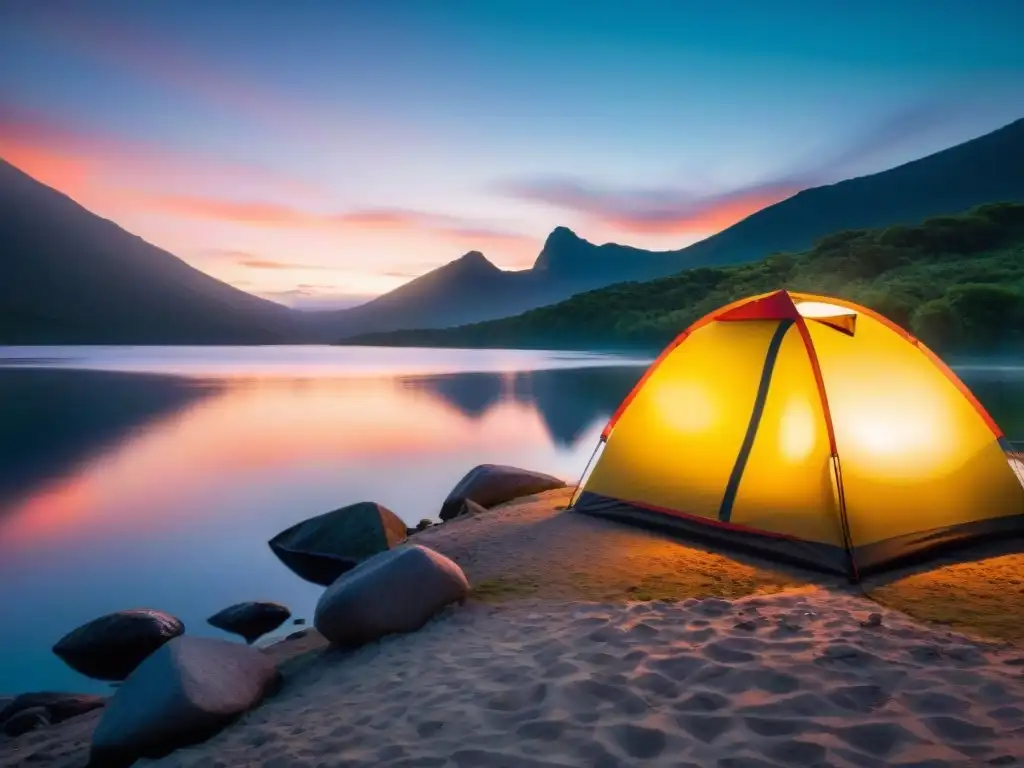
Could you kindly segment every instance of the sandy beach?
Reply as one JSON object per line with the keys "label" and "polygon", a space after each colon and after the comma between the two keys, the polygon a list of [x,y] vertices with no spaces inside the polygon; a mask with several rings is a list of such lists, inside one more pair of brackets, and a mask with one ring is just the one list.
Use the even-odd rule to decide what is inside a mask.
{"label": "sandy beach", "polygon": [[160,766],[624,766],[643,764],[666,766],[852,766],[1013,764],[1011,758],[1024,757],[1024,702],[1023,655],[997,652],[951,634],[931,631],[887,610],[879,627],[861,627],[873,605],[861,599],[814,590],[770,597],[666,603],[473,606],[451,612],[415,635],[394,638],[349,655],[328,656],[297,674],[285,692],[204,746],[177,752]]}
{"label": "sandy beach", "polygon": [[[204,744],[141,765],[206,767],[429,766],[520,768],[547,766],[852,766],[979,766],[1024,764],[1024,648],[1010,643],[984,640],[921,622],[841,583],[735,560],[629,527],[560,512],[568,497],[560,490],[419,533],[414,540],[443,552],[461,564],[477,591],[472,601],[448,609],[420,631],[346,652],[327,649],[314,631],[266,650],[281,662],[286,682],[280,693]],[[0,743],[0,765],[81,766],[96,713]],[[1006,606],[1021,608],[1019,591]]]}

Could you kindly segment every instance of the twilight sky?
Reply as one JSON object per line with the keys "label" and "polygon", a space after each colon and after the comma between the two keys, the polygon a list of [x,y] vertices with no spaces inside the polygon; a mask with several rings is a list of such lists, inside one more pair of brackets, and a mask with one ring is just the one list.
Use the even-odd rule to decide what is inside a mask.
{"label": "twilight sky", "polygon": [[860,0],[856,3],[815,3],[804,0],[300,0],[154,0],[150,2],[0,0],[0,157],[195,266],[241,288],[294,306],[339,306],[379,294],[475,248],[504,268],[528,268],[551,228],[565,224],[593,242],[615,241],[662,250],[685,246],[801,189],[884,169],[987,132],[1024,115],[1024,3],[1019,0]]}

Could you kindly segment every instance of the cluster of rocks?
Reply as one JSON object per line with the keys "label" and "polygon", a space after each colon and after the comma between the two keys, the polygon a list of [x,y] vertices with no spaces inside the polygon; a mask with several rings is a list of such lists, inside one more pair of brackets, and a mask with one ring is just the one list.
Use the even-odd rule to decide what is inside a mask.
{"label": "cluster of rocks", "polygon": [[[422,519],[415,528],[407,528],[404,522],[388,508],[375,502],[363,501],[302,521],[280,533],[268,542],[272,551],[286,566],[303,579],[326,587],[367,558],[403,544],[412,535],[435,526],[434,520]],[[478,514],[490,508],[524,496],[564,487],[566,483],[553,476],[508,466],[485,464],[474,468],[460,480],[441,505],[438,517],[442,523],[465,516]]]}
{"label": "cluster of rocks", "polygon": [[[107,614],[82,625],[61,638],[53,647],[53,652],[75,671],[93,679],[120,682],[125,680],[148,658],[172,640],[185,634],[185,625],[181,620],[169,614],[154,609],[130,609]],[[278,603],[265,601],[249,601],[230,606],[210,617],[207,622],[216,628],[243,637],[248,644],[281,626],[292,615],[287,607]]]}
{"label": "cluster of rocks", "polygon": [[[464,600],[469,591],[468,579],[457,564],[434,550],[407,542],[410,536],[435,525],[425,518],[414,528],[408,528],[394,512],[376,502],[361,502],[302,521],[270,539],[269,546],[279,559],[300,577],[327,588],[317,604],[313,626],[331,643],[350,647],[370,642],[388,634],[415,631],[448,604]],[[442,522],[473,514],[520,497],[566,486],[556,477],[512,467],[487,464],[475,467],[456,485],[441,506],[439,517]]]}
{"label": "cluster of rocks", "polygon": [[[187,635],[182,620],[153,609],[131,609],[102,616],[68,633],[52,649],[69,667],[91,678],[114,682],[118,687],[110,698],[56,693],[26,694],[0,704],[0,725],[7,736],[15,736],[103,707],[91,744],[91,765],[127,765],[141,757],[160,757],[177,748],[205,740],[278,689],[282,676],[270,657],[249,645],[280,626],[292,616],[288,608],[273,602],[245,602],[226,608],[207,619],[210,625],[243,638],[246,644]],[[313,625],[333,646],[356,647],[390,634],[416,631],[449,604],[463,602],[471,587],[458,564],[432,549],[407,542],[409,536],[435,524],[427,519],[411,530],[390,510],[374,502],[361,502],[300,522],[270,539],[269,546],[282,562],[301,578],[326,587],[316,606]],[[481,464],[464,477],[444,502],[439,515],[442,522],[481,511],[518,497],[565,486],[558,478],[509,467]]]}
{"label": "cluster of rocks", "polygon": [[[141,756],[157,755],[202,739],[259,702],[274,689],[280,679],[276,668],[265,654],[236,642],[185,636],[185,623],[171,615],[154,609],[129,609],[101,616],[69,632],[53,646],[53,652],[71,668],[88,677],[117,685],[112,697],[49,692],[23,694],[0,705],[0,726],[4,735],[13,737],[103,708],[92,738],[91,751],[95,764],[123,764]],[[287,607],[277,603],[253,601],[230,606],[207,619],[212,626],[242,636],[248,644],[283,624],[291,615]]]}

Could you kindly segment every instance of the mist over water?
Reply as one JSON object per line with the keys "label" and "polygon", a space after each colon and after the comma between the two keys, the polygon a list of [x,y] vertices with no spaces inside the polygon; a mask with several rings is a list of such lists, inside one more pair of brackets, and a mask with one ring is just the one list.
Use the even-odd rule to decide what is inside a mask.
{"label": "mist over water", "polygon": [[[0,348],[0,552],[0,695],[32,689],[104,690],[107,686],[82,678],[59,662],[49,649],[67,630],[106,612],[132,607],[155,607],[181,617],[191,634],[218,635],[204,619],[234,601],[277,599],[308,620],[321,589],[297,579],[270,553],[266,540],[296,521],[363,499],[387,505],[409,524],[436,515],[444,497],[465,472],[480,462],[507,463],[552,473],[576,482],[607,420],[651,360],[565,352],[424,350],[323,347],[207,348]],[[957,370],[1012,440],[1024,440],[1024,360],[969,361]]]}

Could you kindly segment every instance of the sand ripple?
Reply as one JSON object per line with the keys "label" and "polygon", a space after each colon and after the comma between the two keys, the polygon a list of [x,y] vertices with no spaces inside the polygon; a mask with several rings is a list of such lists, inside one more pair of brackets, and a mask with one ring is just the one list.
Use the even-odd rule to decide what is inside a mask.
{"label": "sand ripple", "polygon": [[329,654],[297,673],[279,696],[207,744],[171,755],[160,766],[325,766],[421,766],[522,768],[648,766],[857,766],[979,766],[1024,764],[1024,683],[1020,655],[920,625],[896,612],[883,610],[880,626],[861,626],[879,606],[848,593],[809,590],[728,601],[716,599],[627,604],[535,603],[494,607],[473,603],[443,616],[414,635],[393,638],[351,654]]}

